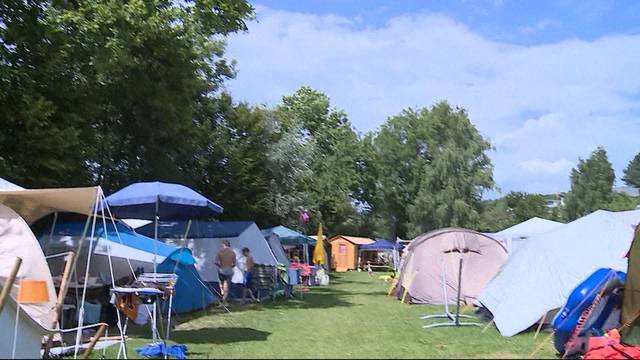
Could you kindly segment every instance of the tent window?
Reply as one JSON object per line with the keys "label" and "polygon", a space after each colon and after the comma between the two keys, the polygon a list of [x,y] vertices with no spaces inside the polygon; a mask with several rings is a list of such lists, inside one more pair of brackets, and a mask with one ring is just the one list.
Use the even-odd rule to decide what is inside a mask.
{"label": "tent window", "polygon": [[340,244],[339,247],[339,254],[342,255],[346,255],[347,253],[347,246],[344,244]]}
{"label": "tent window", "polygon": [[480,251],[476,251],[478,250],[463,248],[465,249],[453,249],[445,251],[443,252],[446,253],[466,253],[473,252],[471,253],[481,254]]}

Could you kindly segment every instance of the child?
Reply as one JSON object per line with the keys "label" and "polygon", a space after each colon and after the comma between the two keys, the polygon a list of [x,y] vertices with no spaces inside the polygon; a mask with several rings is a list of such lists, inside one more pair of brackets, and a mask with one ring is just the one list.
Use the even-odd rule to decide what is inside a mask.
{"label": "child", "polygon": [[251,256],[249,248],[246,247],[242,249],[243,258],[239,263],[240,270],[243,271],[244,278],[243,279],[243,288],[242,303],[245,304],[247,294],[249,294],[253,302],[257,302],[252,290],[252,271],[254,263],[253,257]]}
{"label": "child", "polygon": [[370,278],[371,277],[373,276],[373,273],[370,261],[367,261],[366,269]]}

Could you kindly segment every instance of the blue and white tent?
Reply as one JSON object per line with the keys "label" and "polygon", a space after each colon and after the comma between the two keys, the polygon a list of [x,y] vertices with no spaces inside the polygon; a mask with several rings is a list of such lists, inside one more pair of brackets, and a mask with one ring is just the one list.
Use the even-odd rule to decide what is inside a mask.
{"label": "blue and white tent", "polygon": [[[111,272],[108,259],[109,253],[112,258],[113,273],[116,280],[132,275],[133,271],[153,272],[154,252],[158,252],[155,260],[159,263],[178,248],[136,233],[124,224],[117,222],[115,227],[109,222],[105,228],[101,222],[97,222],[94,238],[86,240],[93,240],[93,252],[89,275],[99,283],[111,283]],[[38,238],[50,265],[51,271],[54,276],[62,273],[64,266],[64,257],[54,256],[75,249],[83,233],[85,222],[54,222],[41,226],[42,230],[39,234]],[[88,243],[85,243],[77,265],[79,273],[83,274],[89,247]]]}
{"label": "blue and white tent", "polygon": [[[178,279],[175,287],[175,294],[172,305],[172,308],[175,313],[186,313],[205,309],[210,305],[217,301],[218,297],[202,279],[197,271],[195,267],[196,261],[189,249],[184,248],[180,248],[168,255],[162,263],[158,265],[157,269],[158,273],[169,273],[178,275]],[[163,312],[168,312],[168,303],[163,303]]]}

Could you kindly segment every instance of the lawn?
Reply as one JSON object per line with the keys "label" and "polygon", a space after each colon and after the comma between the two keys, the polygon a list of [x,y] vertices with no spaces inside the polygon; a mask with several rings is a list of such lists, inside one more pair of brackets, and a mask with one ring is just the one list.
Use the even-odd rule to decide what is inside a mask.
{"label": "lawn", "polygon": [[[406,305],[386,295],[389,285],[376,278],[371,278],[365,273],[352,272],[333,276],[331,286],[314,288],[300,300],[281,300],[246,306],[235,305],[230,308],[231,314],[219,309],[212,309],[207,312],[178,317],[179,324],[173,331],[171,337],[174,342],[187,345],[190,352],[190,358],[422,358],[448,358],[473,357],[496,358],[527,358],[540,343],[546,342],[535,357],[556,358],[555,352],[546,332],[534,339],[533,333],[526,333],[511,338],[501,337],[493,325],[483,333],[480,327],[421,329],[425,321],[419,319],[420,315],[442,313],[442,307],[432,306]],[[135,337],[129,341],[129,356],[136,357],[135,348],[150,342],[149,338]],[[106,355],[116,355],[111,348]],[[97,351],[92,355],[99,357],[102,351]]]}

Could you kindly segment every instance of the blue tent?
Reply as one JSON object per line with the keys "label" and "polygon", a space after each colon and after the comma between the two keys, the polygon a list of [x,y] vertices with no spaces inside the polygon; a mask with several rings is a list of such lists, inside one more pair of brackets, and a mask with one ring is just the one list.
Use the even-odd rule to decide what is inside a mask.
{"label": "blue tent", "polygon": [[278,226],[262,230],[262,233],[265,238],[267,238],[273,234],[275,234],[283,245],[298,245],[309,244],[313,245],[317,242],[312,238],[296,231],[283,226]]}
{"label": "blue tent", "polygon": [[106,198],[106,202],[115,216],[119,218],[130,218],[150,220],[156,220],[156,217],[166,220],[186,220],[196,218],[209,217],[223,212],[223,208],[195,191],[183,185],[159,182],[142,182],[129,185]]}
{"label": "blue tent", "polygon": [[[172,273],[178,275],[178,280],[175,286],[175,295],[173,301],[172,308],[175,313],[186,313],[204,309],[213,303],[217,301],[218,297],[200,277],[194,265],[196,262],[190,250],[186,248],[180,248],[171,253],[157,268],[158,273]],[[163,302],[163,312],[168,312],[168,302]]]}

